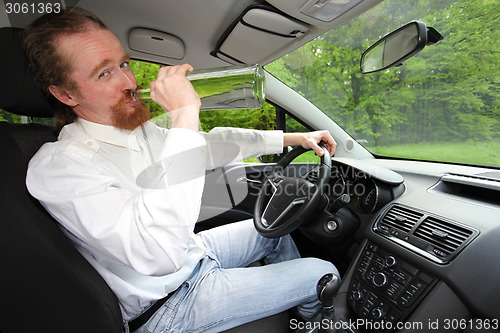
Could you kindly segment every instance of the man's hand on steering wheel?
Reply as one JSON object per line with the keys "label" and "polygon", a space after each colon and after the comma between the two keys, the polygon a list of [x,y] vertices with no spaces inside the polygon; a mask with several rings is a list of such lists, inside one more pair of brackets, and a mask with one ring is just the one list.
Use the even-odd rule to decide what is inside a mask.
{"label": "man's hand on steering wheel", "polygon": [[325,130],[320,130],[322,131],[318,131],[303,133],[284,133],[284,146],[294,146],[299,145],[306,149],[310,149],[314,150],[319,157],[323,156],[323,149],[319,145],[320,143],[329,151],[331,156],[333,156],[337,145],[335,141],[329,132]]}

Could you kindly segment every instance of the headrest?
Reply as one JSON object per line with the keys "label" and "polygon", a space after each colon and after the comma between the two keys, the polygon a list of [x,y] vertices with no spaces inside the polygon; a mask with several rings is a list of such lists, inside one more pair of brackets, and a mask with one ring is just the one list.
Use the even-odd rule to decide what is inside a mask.
{"label": "headrest", "polygon": [[22,38],[21,36],[23,29],[6,27],[0,28],[0,65],[0,108],[19,115],[35,117],[53,117],[53,110],[46,96],[41,89],[36,86],[34,82],[34,77],[28,67],[26,56],[22,46]]}

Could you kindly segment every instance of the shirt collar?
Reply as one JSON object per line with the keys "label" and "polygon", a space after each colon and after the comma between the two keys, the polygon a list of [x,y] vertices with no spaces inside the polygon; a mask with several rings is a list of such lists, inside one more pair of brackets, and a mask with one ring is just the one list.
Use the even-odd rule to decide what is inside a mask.
{"label": "shirt collar", "polygon": [[84,119],[77,117],[76,123],[86,132],[88,136],[96,140],[113,145],[128,148],[135,149],[139,149],[137,142],[135,138],[135,131],[128,130],[122,129],[112,126],[100,124],[88,121]]}

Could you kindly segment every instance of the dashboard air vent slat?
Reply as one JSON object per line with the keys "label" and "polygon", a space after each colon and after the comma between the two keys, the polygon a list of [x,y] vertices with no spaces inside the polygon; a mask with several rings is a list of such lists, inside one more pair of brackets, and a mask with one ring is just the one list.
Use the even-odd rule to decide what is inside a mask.
{"label": "dashboard air vent slat", "polygon": [[447,255],[452,253],[461,247],[472,234],[472,231],[439,219],[429,216],[419,225],[415,232],[415,236],[419,237],[432,245],[442,251],[445,251]]}
{"label": "dashboard air vent slat", "polygon": [[447,264],[466,246],[479,234],[478,230],[463,224],[414,208],[398,204],[394,204],[375,222],[373,229],[375,232],[431,260],[440,264]]}
{"label": "dashboard air vent slat", "polygon": [[407,232],[409,232],[421,218],[424,214],[406,208],[401,206],[393,206],[387,213],[384,217],[380,224]]}

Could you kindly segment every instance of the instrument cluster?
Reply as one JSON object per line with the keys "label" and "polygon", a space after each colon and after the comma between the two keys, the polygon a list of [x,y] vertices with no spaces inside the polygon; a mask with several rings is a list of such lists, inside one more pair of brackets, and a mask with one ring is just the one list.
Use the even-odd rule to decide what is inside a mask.
{"label": "instrument cluster", "polygon": [[365,214],[372,214],[378,206],[380,191],[379,187],[374,179],[364,172],[360,171],[348,166],[337,164],[339,165],[332,165],[331,175],[329,185],[326,192],[330,199],[330,200],[334,200],[346,193],[350,198],[348,206]]}
{"label": "instrument cluster", "polygon": [[[325,195],[327,196],[330,203],[330,210],[334,213],[341,206],[346,206],[355,211],[366,215],[373,214],[396,197],[402,194],[404,190],[403,179],[398,175],[386,169],[366,164],[362,164],[354,165],[351,160],[345,159],[341,160],[337,158],[337,160],[332,161],[330,179],[324,190]],[[317,169],[311,169],[305,177],[311,182],[316,183],[317,176]]]}

